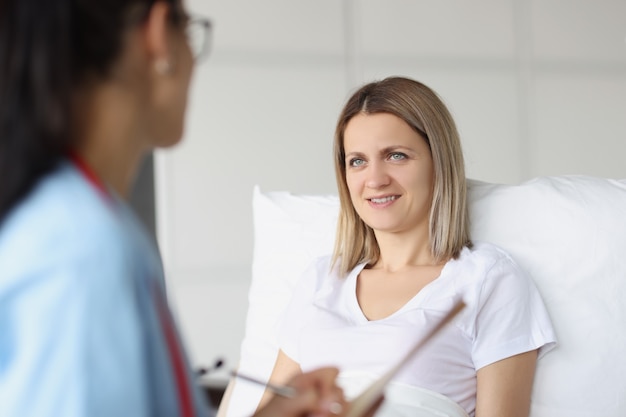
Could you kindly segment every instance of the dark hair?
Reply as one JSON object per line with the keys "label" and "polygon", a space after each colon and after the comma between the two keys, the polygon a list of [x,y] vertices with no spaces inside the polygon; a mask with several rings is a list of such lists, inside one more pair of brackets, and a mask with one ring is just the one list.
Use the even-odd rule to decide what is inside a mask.
{"label": "dark hair", "polygon": [[[89,79],[105,79],[122,48],[122,40],[125,29],[140,22],[157,0],[3,0],[0,4],[0,225],[11,208],[27,195],[41,177],[52,171],[77,142],[71,128],[73,124],[72,97],[77,89]],[[180,0],[164,0],[172,4],[172,10],[177,10]],[[177,21],[176,13],[170,13],[172,21]]]}

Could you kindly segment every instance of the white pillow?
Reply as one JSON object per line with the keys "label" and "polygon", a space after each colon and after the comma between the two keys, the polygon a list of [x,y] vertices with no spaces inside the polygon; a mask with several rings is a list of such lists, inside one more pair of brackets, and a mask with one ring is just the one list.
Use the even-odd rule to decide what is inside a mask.
{"label": "white pillow", "polygon": [[[292,289],[301,274],[314,257],[332,252],[338,211],[338,198],[334,196],[300,196],[285,192],[274,192],[262,193],[257,185],[253,191],[253,208],[254,244],[251,285],[248,298],[249,302],[244,339],[241,345],[240,361],[238,367],[239,372],[264,379],[268,379],[274,364],[278,349],[275,334],[275,325],[290,299]],[[248,417],[253,413],[264,391],[263,387],[239,379],[232,389],[226,411],[229,417]],[[224,406],[220,404],[220,415]]]}
{"label": "white pillow", "polygon": [[[559,344],[557,348],[538,362],[532,402],[531,417],[626,417],[626,378],[623,374],[626,370],[626,282],[626,180],[620,181],[581,176],[540,177],[520,185],[502,185],[470,181],[469,198],[473,240],[489,241],[507,249],[536,282],[554,322]],[[313,258],[332,252],[339,200],[336,196],[293,195],[287,192],[263,192],[256,186],[253,195],[254,243],[253,268],[245,335],[241,349],[240,372],[263,378],[269,377],[276,355],[275,324],[289,300],[292,289],[300,274]],[[252,415],[264,389],[239,380],[231,393],[227,416],[241,417]]]}
{"label": "white pillow", "polygon": [[539,361],[534,386],[531,410],[531,417],[626,417],[626,375],[626,205],[626,180],[618,181],[580,176],[540,177],[517,186],[473,184],[470,193],[472,231],[474,240],[488,240],[507,249],[535,281],[549,310],[557,335],[559,346]]}

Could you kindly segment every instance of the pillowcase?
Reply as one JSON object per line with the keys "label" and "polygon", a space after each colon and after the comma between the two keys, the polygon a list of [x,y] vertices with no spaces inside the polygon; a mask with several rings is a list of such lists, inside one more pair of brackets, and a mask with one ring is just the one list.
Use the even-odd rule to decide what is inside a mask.
{"label": "pillowcase", "polygon": [[[242,343],[238,368],[240,372],[266,380],[271,373],[278,350],[275,327],[283,310],[287,307],[292,291],[302,272],[315,257],[332,252],[339,204],[337,196],[305,195],[294,195],[288,192],[261,192],[259,186],[255,186],[253,192],[253,215],[254,235],[252,277],[248,299],[249,303],[244,336]],[[248,417],[253,414],[264,391],[264,387],[237,379],[230,395],[226,411],[228,416]],[[224,406],[220,405],[220,415]]]}
{"label": "pillowcase", "polygon": [[[626,180],[621,181],[583,176],[539,177],[519,185],[494,184],[470,180],[468,197],[473,241],[490,241],[507,250],[535,281],[543,297],[554,324],[559,346],[538,362],[531,407],[531,417],[623,417],[626,413],[623,396],[626,391],[626,357],[623,353],[626,342],[626,254]],[[266,380],[271,372],[278,349],[275,334],[275,325],[290,299],[291,292],[300,275],[313,258],[332,252],[339,204],[337,195],[295,195],[288,192],[262,192],[257,185],[253,193],[254,249],[248,312],[244,339],[241,346],[239,371]],[[242,417],[253,414],[264,388],[238,380],[231,393],[227,411],[228,416]]]}
{"label": "pillowcase", "polygon": [[623,352],[626,345],[626,266],[626,180],[619,181],[581,176],[540,177],[517,186],[496,185],[474,182],[470,189],[469,197],[473,239],[489,241],[506,249],[536,282],[553,321],[558,341],[558,347],[538,362],[531,406],[531,417],[559,417],[626,416],[626,404],[623,400],[626,389],[626,356]]}

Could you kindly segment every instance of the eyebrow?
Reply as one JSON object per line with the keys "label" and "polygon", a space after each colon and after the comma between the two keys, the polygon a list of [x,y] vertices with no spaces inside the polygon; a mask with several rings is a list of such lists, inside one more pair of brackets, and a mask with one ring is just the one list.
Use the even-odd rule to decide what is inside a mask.
{"label": "eyebrow", "polygon": [[[400,145],[393,145],[384,148],[379,151],[379,154],[383,155],[396,151],[407,151],[413,153],[418,153],[414,149],[406,146]],[[355,152],[346,153],[345,156],[346,158],[351,157],[363,155],[364,153],[359,151],[355,151]]]}

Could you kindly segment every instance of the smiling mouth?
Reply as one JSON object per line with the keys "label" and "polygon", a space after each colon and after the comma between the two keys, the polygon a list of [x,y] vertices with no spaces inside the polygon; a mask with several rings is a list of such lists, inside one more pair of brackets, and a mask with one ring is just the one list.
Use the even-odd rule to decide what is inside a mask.
{"label": "smiling mouth", "polygon": [[390,196],[379,198],[370,198],[369,201],[376,204],[382,204],[390,202],[395,200],[400,197],[395,195],[394,196]]}

